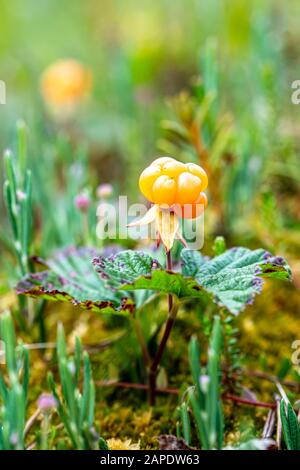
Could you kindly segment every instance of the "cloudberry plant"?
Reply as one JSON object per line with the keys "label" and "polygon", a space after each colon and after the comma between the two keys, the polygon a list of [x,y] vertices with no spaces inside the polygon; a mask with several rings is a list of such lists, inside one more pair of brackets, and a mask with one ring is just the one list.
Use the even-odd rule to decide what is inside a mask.
{"label": "cloudberry plant", "polygon": [[178,161],[171,157],[160,157],[153,161],[151,165],[142,172],[139,181],[140,190],[143,194],[153,205],[142,219],[129,224],[129,226],[144,225],[155,222],[157,234],[157,239],[158,243],[163,242],[167,252],[169,252],[173,245],[175,237],[179,238],[185,245],[185,241],[181,233],[179,227],[179,218],[185,218],[194,219],[201,215],[207,205],[207,198],[204,192],[208,184],[208,178],[206,173],[200,166],[193,163],[183,163]]}
{"label": "cloudberry plant", "polygon": [[[141,174],[139,180],[139,186],[142,193],[150,202],[154,204],[142,219],[129,225],[144,225],[155,221],[158,243],[163,242],[166,250],[166,266],[168,270],[172,270],[171,250],[176,236],[185,244],[183,237],[180,232],[178,217],[194,219],[199,216],[207,205],[207,199],[204,192],[208,185],[208,178],[206,173],[200,166],[193,163],[183,163],[167,156],[158,158],[151,163]],[[155,404],[156,386],[156,380],[162,356],[177,314],[178,306],[173,296],[168,294],[168,317],[163,336],[149,370],[149,396],[151,405]]]}

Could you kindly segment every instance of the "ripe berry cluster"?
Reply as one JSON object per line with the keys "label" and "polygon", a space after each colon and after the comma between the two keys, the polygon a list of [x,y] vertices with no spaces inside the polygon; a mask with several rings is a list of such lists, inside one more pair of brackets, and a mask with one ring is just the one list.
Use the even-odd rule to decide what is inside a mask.
{"label": "ripe berry cluster", "polygon": [[207,198],[204,192],[208,184],[207,174],[199,165],[192,163],[185,164],[170,157],[160,157],[152,162],[142,173],[139,180],[140,189],[144,196],[150,201],[155,204],[173,209],[178,216],[188,218],[194,218],[200,215],[207,205]]}

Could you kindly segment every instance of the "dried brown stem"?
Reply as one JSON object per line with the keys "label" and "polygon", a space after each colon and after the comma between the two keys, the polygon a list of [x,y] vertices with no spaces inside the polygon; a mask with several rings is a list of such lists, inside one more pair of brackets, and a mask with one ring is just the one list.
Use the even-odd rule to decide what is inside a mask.
{"label": "dried brown stem", "polygon": [[276,410],[274,409],[270,409],[266,420],[262,435],[262,439],[270,439],[272,436],[274,432],[276,421]]}
{"label": "dried brown stem", "polygon": [[[277,408],[275,403],[248,400],[238,396],[227,394],[222,395],[222,399],[245,405],[264,408],[273,409]],[[146,384],[132,383],[126,382],[104,381],[97,381],[95,384],[100,387],[114,387],[112,386],[129,389],[144,390],[148,390],[148,386]],[[180,392],[180,390],[176,388],[156,388],[156,392],[159,393],[171,394],[178,395]]]}
{"label": "dried brown stem", "polygon": [[33,414],[28,420],[25,425],[24,434],[25,435],[27,434],[33,425],[35,423],[41,412],[41,411],[38,407],[37,409]]}

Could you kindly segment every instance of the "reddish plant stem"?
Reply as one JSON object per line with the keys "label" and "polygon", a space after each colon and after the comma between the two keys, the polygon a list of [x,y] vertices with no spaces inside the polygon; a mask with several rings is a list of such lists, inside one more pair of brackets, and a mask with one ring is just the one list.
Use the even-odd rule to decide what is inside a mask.
{"label": "reddish plant stem", "polygon": [[[169,250],[167,251],[166,252],[166,267],[168,271],[171,271],[172,269],[172,264],[171,251]],[[170,294],[168,294],[169,315],[171,311],[173,306],[173,296]]]}
{"label": "reddish plant stem", "polygon": [[[97,381],[96,380],[95,385],[101,387],[116,387],[128,389],[141,390],[148,391],[149,388],[147,384],[134,383],[128,382],[103,381]],[[176,395],[180,394],[179,393],[179,389],[175,388],[161,388],[159,387],[155,389],[157,393]]]}
{"label": "reddish plant stem", "polygon": [[155,357],[151,365],[149,372],[149,403],[152,407],[155,405],[156,393],[156,379],[160,362],[169,336],[175,321],[175,318],[169,317],[167,321],[163,336],[157,352]]}
{"label": "reddish plant stem", "polygon": [[[230,401],[240,404],[248,406],[261,407],[261,408],[274,409],[276,408],[276,404],[267,402],[255,401],[248,400],[241,397],[229,394],[224,394],[222,397],[223,400]],[[100,387],[105,386],[107,387],[112,386],[129,389],[148,390],[148,386],[145,384],[133,383],[125,382],[103,381],[97,381],[95,384]],[[176,388],[157,388],[156,391],[158,393],[162,393],[178,395],[180,392],[180,390]]]}
{"label": "reddish plant stem", "polygon": [[[154,406],[156,398],[156,380],[160,362],[165,349],[166,344],[171,332],[173,325],[174,325],[177,312],[177,306],[174,305],[174,301],[173,297],[170,293],[168,296],[168,317],[162,339],[160,343],[156,354],[150,367],[149,372],[149,402],[150,406]],[[168,271],[172,270],[172,262],[171,253],[169,249],[166,253],[166,266]]]}
{"label": "reddish plant stem", "polygon": [[140,318],[134,318],[133,321],[133,325],[136,335],[138,342],[139,342],[143,358],[144,364],[146,368],[148,367],[151,361],[151,360],[147,347],[143,333],[139,319]]}
{"label": "reddish plant stem", "polygon": [[228,394],[224,394],[222,397],[223,399],[232,401],[237,403],[253,406],[264,408],[273,409],[277,408],[275,403],[262,402],[258,401],[254,401],[242,398],[234,395]]}

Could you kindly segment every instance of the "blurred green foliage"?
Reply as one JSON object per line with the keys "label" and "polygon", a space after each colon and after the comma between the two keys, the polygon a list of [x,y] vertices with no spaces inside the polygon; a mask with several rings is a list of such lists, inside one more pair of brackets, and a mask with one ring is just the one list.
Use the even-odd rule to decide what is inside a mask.
{"label": "blurred green foliage", "polygon": [[0,372],[0,395],[1,399],[0,418],[1,425],[0,428],[0,450],[23,450],[25,445],[24,442],[25,425],[27,406],[27,399],[29,379],[29,354],[27,349],[21,343],[16,350],[16,341],[13,323],[10,313],[6,313],[1,316],[0,328],[1,326],[1,338],[3,338],[6,363],[7,381],[1,369]]}
{"label": "blurred green foliage", "polygon": [[[169,153],[182,160],[200,162],[209,170],[210,191],[205,223],[205,253],[222,253],[226,245],[221,237],[213,246],[215,235],[224,235],[228,246],[239,244],[253,247],[260,246],[286,256],[294,272],[296,286],[300,286],[299,274],[300,184],[299,155],[299,108],[291,103],[291,83],[300,77],[300,61],[298,52],[300,8],[299,1],[261,0],[162,0],[155,2],[148,0],[40,0],[0,0],[0,79],[6,83],[6,105],[0,105],[0,154],[6,153],[6,170],[4,159],[0,159],[0,186],[10,176],[9,196],[15,198],[17,189],[29,195],[19,203],[22,219],[13,240],[10,224],[16,223],[13,213],[6,214],[4,197],[0,199],[0,251],[0,293],[9,295],[16,279],[16,265],[25,272],[31,262],[30,255],[49,257],[56,249],[76,244],[101,245],[96,238],[96,187],[105,181],[114,184],[114,195],[127,194],[131,203],[141,200],[137,183],[140,171],[159,153]],[[295,313],[299,308],[299,297],[294,286],[277,289],[274,302],[271,295],[252,312],[239,320],[243,337],[241,341],[250,362],[258,361],[260,354],[264,371],[271,367],[282,381],[289,372],[289,345],[299,328]],[[60,120],[51,115],[41,95],[40,82],[43,71],[52,63],[63,58],[74,58],[88,67],[93,74],[93,89],[90,97],[70,120]],[[123,329],[114,350],[105,350],[104,361],[97,363],[97,375],[138,381],[144,378],[138,366],[140,351],[131,331]],[[166,368],[170,381],[186,383],[186,344],[195,328],[199,331],[206,324],[210,332],[212,312],[204,305],[190,304],[179,320],[180,329],[172,355],[175,374]],[[23,447],[25,400],[19,403],[17,415],[10,413],[22,382],[1,387],[6,397],[2,412],[8,439],[11,431],[16,431],[14,419],[18,420],[16,444],[7,441],[4,446]],[[146,305],[147,312],[141,315],[142,330],[147,331],[147,342],[154,351],[165,309],[158,303]],[[93,318],[85,336],[97,342],[117,327],[113,319],[103,322],[99,330],[97,320]],[[92,200],[88,213],[80,213],[74,205],[74,198],[85,190]],[[55,321],[66,313],[52,310],[48,320],[50,337]],[[235,325],[227,322],[223,338],[235,340]],[[189,440],[187,408],[181,408],[185,437]],[[232,344],[232,362],[239,365],[240,349]],[[32,225],[25,221],[32,203]],[[45,315],[42,303],[36,313],[37,318]],[[270,341],[269,324],[277,315]],[[45,325],[40,323],[41,340],[45,340]],[[16,252],[15,242],[21,240],[21,253]],[[36,338],[36,332],[27,332],[30,342]],[[190,319],[188,308],[195,310],[195,320]],[[5,298],[0,304],[1,312],[7,303]],[[27,123],[16,129],[16,121]],[[134,241],[124,242],[131,249]],[[71,331],[76,328],[73,317]],[[24,186],[25,168],[28,176]],[[157,324],[153,326],[153,312]]]}
{"label": "blurred green foliage", "polygon": [[[291,104],[291,82],[296,79],[300,63],[295,51],[299,37],[296,19],[300,14],[298,1],[291,0],[287,8],[281,1],[214,0],[210,2],[191,0],[164,0],[156,3],[146,0],[140,2],[115,0],[62,1],[46,0],[40,2],[15,0],[8,2],[0,0],[2,24],[0,39],[1,80],[5,81],[7,88],[7,104],[0,107],[0,147],[3,151],[15,138],[15,121],[20,118],[25,119],[29,130],[29,163],[35,182],[34,198],[41,206],[44,235],[42,244],[49,247],[78,240],[78,219],[72,207],[73,195],[86,185],[92,191],[103,181],[114,182],[117,192],[127,194],[133,202],[139,197],[136,181],[140,171],[159,150],[176,152],[177,141],[171,138],[171,145],[166,145],[165,122],[172,122],[176,116],[166,104],[184,90],[193,95],[193,109],[202,118],[198,132],[208,153],[207,159],[219,192],[215,206],[223,206],[214,216],[220,220],[216,230],[225,232],[258,235],[265,229],[265,220],[259,228],[252,222],[258,209],[265,218],[266,200],[259,195],[274,193],[275,214],[284,213],[284,226],[295,227],[296,206],[284,196],[299,193],[298,138],[295,130],[300,117],[296,106]],[[50,117],[40,95],[40,79],[45,68],[57,59],[76,58],[91,69],[93,76],[93,91],[89,100],[69,124],[57,122]],[[195,151],[185,145],[180,159],[197,159]],[[214,193],[209,210],[214,213]],[[55,218],[53,207],[61,212]]]}

